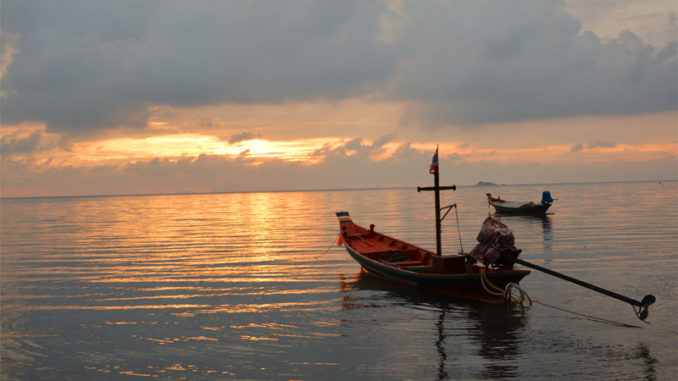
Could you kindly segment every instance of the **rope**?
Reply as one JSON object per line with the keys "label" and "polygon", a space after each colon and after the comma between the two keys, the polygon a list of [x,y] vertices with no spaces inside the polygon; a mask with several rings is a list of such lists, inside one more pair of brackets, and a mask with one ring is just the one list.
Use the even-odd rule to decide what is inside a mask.
{"label": "rope", "polygon": [[315,255],[315,259],[317,259],[321,256],[326,254],[336,243],[341,234],[340,232],[339,235],[337,238],[333,239],[332,243],[330,245],[323,253],[316,256]]}
{"label": "rope", "polygon": [[458,215],[458,209],[455,203],[455,214],[457,225],[459,237],[460,245],[461,249],[461,253],[463,253],[464,252],[463,247],[461,234],[460,229],[460,225]]}
{"label": "rope", "polygon": [[552,305],[535,300],[534,303],[535,303],[551,308],[583,317],[590,320],[602,323],[606,323],[622,327],[635,328],[642,328],[642,327],[625,323],[618,322],[590,315],[580,313],[563,308]]}
{"label": "rope", "polygon": [[504,290],[493,284],[487,277],[485,269],[480,269],[481,275],[481,284],[485,290],[487,292],[491,294],[492,295],[505,297],[505,294]]}
{"label": "rope", "polygon": [[[505,294],[505,299],[508,304],[515,303],[519,303],[522,307],[524,304],[525,299],[529,302],[529,306],[533,304],[531,297],[527,294],[526,290],[522,288],[519,284],[510,282],[506,285]],[[513,290],[515,287],[518,291],[519,298],[513,296]]]}
{"label": "rope", "polygon": [[[524,306],[525,299],[529,302],[529,306],[533,304],[532,300],[525,290],[518,284],[511,282],[506,285],[504,289],[501,288],[491,282],[487,276],[485,269],[481,269],[481,284],[485,291],[495,296],[499,296],[503,297],[506,303],[511,304],[515,303]],[[518,297],[514,296],[513,289],[518,289]]]}
{"label": "rope", "polygon": [[[489,293],[496,296],[503,296],[507,304],[520,303],[521,306],[524,306],[524,301],[527,300],[531,306],[533,301],[524,289],[516,283],[508,283],[505,289],[503,290],[494,284],[487,278],[486,271],[481,268],[481,283],[484,289]],[[576,315],[583,317],[590,320],[605,323],[612,324],[617,326],[633,328],[641,328],[641,327],[606,319],[580,313],[555,306],[535,300],[534,302],[542,305],[548,307]],[[516,288],[519,292],[519,298],[513,296],[513,289]]]}
{"label": "rope", "polygon": [[[641,318],[642,307],[638,307],[634,305],[632,306],[633,308],[635,313],[639,320],[640,320],[644,323],[649,324],[649,322],[645,321],[644,318]],[[647,307],[646,308],[647,310]]]}

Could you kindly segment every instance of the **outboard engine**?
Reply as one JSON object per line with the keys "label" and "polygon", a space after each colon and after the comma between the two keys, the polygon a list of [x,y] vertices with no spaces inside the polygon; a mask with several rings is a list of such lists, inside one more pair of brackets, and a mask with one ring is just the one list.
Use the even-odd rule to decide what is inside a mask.
{"label": "outboard engine", "polygon": [[477,261],[497,269],[513,269],[514,261],[522,250],[516,248],[514,244],[514,235],[510,228],[506,225],[491,217],[489,217],[484,221],[477,238],[479,244],[468,254]]}

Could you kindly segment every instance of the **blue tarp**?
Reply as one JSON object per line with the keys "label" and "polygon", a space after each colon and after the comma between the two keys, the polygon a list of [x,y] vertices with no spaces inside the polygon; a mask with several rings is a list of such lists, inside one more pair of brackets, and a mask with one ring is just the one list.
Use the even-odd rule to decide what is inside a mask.
{"label": "blue tarp", "polygon": [[543,190],[541,203],[553,203],[554,200],[553,199],[550,193],[550,191],[544,191]]}

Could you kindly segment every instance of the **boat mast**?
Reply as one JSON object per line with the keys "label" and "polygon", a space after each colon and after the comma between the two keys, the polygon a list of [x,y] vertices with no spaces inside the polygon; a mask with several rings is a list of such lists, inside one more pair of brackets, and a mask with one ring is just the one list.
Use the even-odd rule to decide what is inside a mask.
{"label": "boat mast", "polygon": [[436,253],[440,256],[442,255],[441,240],[441,231],[440,208],[440,194],[439,189],[440,191],[439,180],[439,172],[436,168],[434,175],[434,197],[435,201],[436,235]]}
{"label": "boat mast", "polygon": [[417,187],[417,191],[434,191],[435,205],[436,233],[436,252],[438,256],[442,256],[441,233],[441,219],[440,214],[441,210],[440,203],[440,190],[456,190],[456,185],[448,186],[440,186],[439,183],[438,148],[437,146],[429,171],[429,172],[434,175],[434,187]]}

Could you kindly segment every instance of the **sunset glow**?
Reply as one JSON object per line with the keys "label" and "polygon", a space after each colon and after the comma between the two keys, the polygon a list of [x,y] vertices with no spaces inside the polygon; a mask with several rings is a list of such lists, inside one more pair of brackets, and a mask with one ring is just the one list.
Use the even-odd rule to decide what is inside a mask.
{"label": "sunset glow", "polygon": [[[307,165],[317,165],[323,162],[328,152],[342,147],[349,139],[336,137],[324,137],[286,141],[273,141],[259,138],[230,143],[214,136],[194,134],[178,134],[139,138],[120,138],[75,144],[69,152],[62,153],[59,165],[101,165],[105,163],[127,163],[161,158],[172,159],[196,157],[203,155],[213,155],[231,158],[250,159],[250,164],[259,163],[263,160],[279,160]],[[464,143],[444,142],[440,143],[424,142],[391,141],[372,153],[369,158],[374,161],[382,161],[393,158],[399,148],[407,145],[423,154],[430,152],[432,147],[439,145],[442,158],[454,155],[469,163],[490,162],[518,165],[536,162],[564,165],[574,161],[582,163],[622,161],[649,161],[678,157],[678,144],[674,143],[629,145],[620,143],[610,147],[587,146],[575,147],[568,145],[538,146],[531,148],[517,148],[485,147]],[[346,149],[343,154],[347,157],[352,157],[359,152],[355,149]],[[360,142],[361,146],[370,147],[375,141],[364,139]]]}
{"label": "sunset glow", "polygon": [[[212,7],[192,4],[197,22],[179,37],[165,26],[176,24],[179,10],[150,4],[138,18],[121,17],[129,11],[111,3],[109,12],[60,20],[51,8],[18,6],[3,25],[1,152],[2,197],[58,195],[280,190],[306,188],[409,186],[420,183],[435,147],[439,145],[442,171],[449,169],[457,184],[474,184],[481,180],[507,183],[678,180],[678,57],[675,50],[675,5],[664,1],[630,5],[611,2],[594,6],[580,0],[515,5],[463,3],[448,6],[442,3],[377,2],[359,10],[351,3],[337,5],[345,10],[336,14],[323,6],[271,18],[270,5],[254,2],[243,8],[231,2]],[[83,21],[101,16],[110,29]],[[252,30],[251,25],[270,25],[277,27]],[[72,40],[87,30],[89,38]],[[486,21],[470,24],[465,21],[476,18]]]}
{"label": "sunset glow", "polygon": [[243,158],[258,159],[271,158],[308,164],[318,163],[319,159],[312,154],[317,150],[327,146],[336,147],[345,139],[337,138],[324,138],[304,139],[293,141],[271,141],[264,139],[253,139],[231,143],[220,140],[214,136],[194,134],[177,134],[142,138],[121,138],[95,142],[82,143],[74,147],[75,160],[84,162],[129,161],[146,160],[156,158],[168,158],[191,157],[202,155],[216,155],[234,158],[238,157]]}

